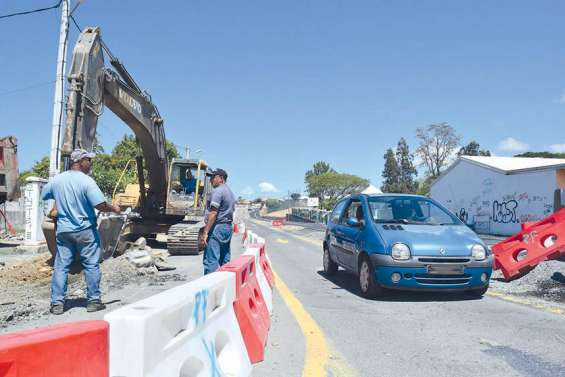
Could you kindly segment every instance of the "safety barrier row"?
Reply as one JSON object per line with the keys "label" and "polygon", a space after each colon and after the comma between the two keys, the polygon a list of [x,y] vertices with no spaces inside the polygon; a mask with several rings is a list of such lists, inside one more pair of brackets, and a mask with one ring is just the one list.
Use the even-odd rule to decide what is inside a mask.
{"label": "safety barrier row", "polygon": [[251,376],[253,364],[263,360],[269,330],[271,325],[272,293],[275,282],[270,262],[265,251],[265,240],[239,224],[245,243],[245,252],[215,272],[134,303],[107,314],[102,321],[82,321],[18,332],[0,336],[0,377],[42,376],[91,377],[150,377]]}

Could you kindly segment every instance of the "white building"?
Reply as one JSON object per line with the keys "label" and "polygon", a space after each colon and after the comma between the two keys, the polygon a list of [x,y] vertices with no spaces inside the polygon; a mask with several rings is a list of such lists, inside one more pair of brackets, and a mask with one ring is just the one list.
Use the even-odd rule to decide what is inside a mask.
{"label": "white building", "polygon": [[565,159],[463,156],[451,165],[431,186],[431,197],[439,202],[480,233],[504,235],[511,235],[519,232],[521,223],[543,219],[553,212],[555,191],[561,189],[565,189]]}

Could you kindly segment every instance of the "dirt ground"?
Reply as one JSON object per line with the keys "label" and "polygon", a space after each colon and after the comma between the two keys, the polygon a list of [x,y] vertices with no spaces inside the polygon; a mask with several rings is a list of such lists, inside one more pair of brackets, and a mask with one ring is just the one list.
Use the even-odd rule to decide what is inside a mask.
{"label": "dirt ground", "polygon": [[[52,268],[49,264],[51,256],[48,252],[26,260],[0,263],[0,328],[5,328],[18,321],[29,319],[36,319],[48,314]],[[102,274],[101,289],[103,295],[110,290],[132,283],[138,283],[142,281],[150,281],[156,277],[155,270],[148,268],[140,270],[132,266],[124,255],[104,261],[101,265]],[[69,275],[68,290],[68,301],[71,305],[81,303],[84,299],[86,293],[83,272]]]}

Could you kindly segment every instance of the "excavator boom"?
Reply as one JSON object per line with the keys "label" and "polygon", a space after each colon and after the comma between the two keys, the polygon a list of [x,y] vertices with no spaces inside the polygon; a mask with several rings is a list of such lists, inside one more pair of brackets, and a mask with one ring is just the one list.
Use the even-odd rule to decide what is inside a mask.
{"label": "excavator boom", "polygon": [[105,106],[118,116],[134,133],[140,145],[148,175],[149,188],[141,201],[141,209],[144,215],[157,215],[165,209],[167,182],[167,164],[163,121],[156,106],[152,102],[149,96],[143,93],[122,64],[112,56],[111,62],[118,73],[104,66],[104,47],[99,28],[89,27],[82,32],[73,51],[73,58],[69,77],[70,85],[67,109],[66,127],[62,149],[62,157],[68,157],[74,148],[92,150],[96,133],[97,122]]}

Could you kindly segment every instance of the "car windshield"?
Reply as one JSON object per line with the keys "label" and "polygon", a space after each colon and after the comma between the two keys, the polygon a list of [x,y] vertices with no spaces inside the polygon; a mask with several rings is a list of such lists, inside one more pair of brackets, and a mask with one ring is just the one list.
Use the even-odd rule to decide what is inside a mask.
{"label": "car windshield", "polygon": [[451,225],[460,224],[456,217],[447,212],[432,201],[424,198],[399,196],[379,196],[375,197],[369,197],[368,201],[373,221],[377,223],[393,223],[435,225]]}

